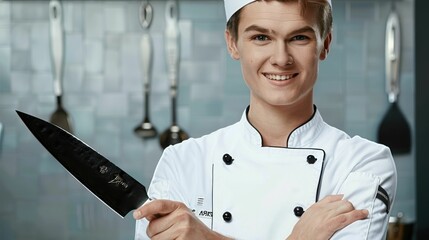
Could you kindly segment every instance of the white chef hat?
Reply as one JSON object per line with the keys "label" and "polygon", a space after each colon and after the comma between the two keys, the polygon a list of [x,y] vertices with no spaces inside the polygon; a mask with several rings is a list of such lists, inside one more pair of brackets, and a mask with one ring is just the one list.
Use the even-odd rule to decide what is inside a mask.
{"label": "white chef hat", "polygon": [[[227,22],[233,14],[246,5],[250,3],[256,1],[254,0],[224,0],[225,9],[226,17]],[[327,0],[330,5],[332,6],[331,0]]]}

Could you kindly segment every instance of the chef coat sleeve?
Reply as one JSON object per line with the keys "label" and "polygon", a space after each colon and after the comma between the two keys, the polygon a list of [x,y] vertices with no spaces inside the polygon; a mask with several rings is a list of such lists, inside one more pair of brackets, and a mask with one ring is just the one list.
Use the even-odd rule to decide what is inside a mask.
{"label": "chef coat sleeve", "polygon": [[348,163],[350,171],[346,171],[346,177],[339,187],[338,194],[344,194],[344,198],[350,201],[356,209],[367,209],[369,212],[367,219],[356,221],[333,235],[332,239],[369,239],[371,240],[386,239],[386,234],[389,216],[389,212],[392,206],[395,197],[397,176],[395,165],[389,148],[379,144],[357,137],[342,142],[342,150],[337,157]]}
{"label": "chef coat sleeve", "polygon": [[[181,188],[179,183],[182,181],[179,176],[177,168],[180,160],[171,146],[165,149],[160,159],[156,168],[151,182],[148,191],[148,196],[153,199],[166,199],[178,201],[186,203],[183,197]],[[146,219],[136,220],[135,236],[135,240],[149,239],[146,233],[146,229],[148,225],[148,221]]]}

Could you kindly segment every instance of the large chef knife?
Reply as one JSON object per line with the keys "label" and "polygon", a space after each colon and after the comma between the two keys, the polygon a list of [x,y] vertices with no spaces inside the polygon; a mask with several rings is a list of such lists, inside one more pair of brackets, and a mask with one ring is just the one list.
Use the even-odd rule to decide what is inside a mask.
{"label": "large chef knife", "polygon": [[130,211],[139,207],[148,199],[147,193],[145,187],[137,181],[93,149],[70,133],[50,123],[20,111],[16,111],[21,119],[33,134],[39,141],[67,170],[72,175],[92,193],[121,217],[125,217]]}

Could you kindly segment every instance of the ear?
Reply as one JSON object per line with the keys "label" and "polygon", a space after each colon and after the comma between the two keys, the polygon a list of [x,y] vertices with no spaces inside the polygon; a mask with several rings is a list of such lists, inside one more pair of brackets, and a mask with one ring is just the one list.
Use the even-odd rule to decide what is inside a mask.
{"label": "ear", "polygon": [[320,60],[324,60],[326,59],[330,49],[330,45],[332,40],[332,34],[330,31],[325,38],[323,45],[323,48],[320,54],[319,58]]}
{"label": "ear", "polygon": [[229,31],[230,30],[225,30],[225,40],[227,45],[228,51],[233,59],[235,60],[239,60],[240,58],[238,50],[236,44],[236,40]]}

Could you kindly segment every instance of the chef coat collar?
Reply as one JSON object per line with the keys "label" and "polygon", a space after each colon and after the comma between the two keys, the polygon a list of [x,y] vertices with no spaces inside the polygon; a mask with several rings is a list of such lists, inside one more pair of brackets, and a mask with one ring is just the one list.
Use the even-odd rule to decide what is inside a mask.
{"label": "chef coat collar", "polygon": [[[324,122],[316,106],[314,104],[314,110],[313,114],[308,121],[299,126],[291,132],[287,139],[288,143],[288,148],[294,148],[309,147],[312,143],[317,138],[320,133],[322,126]],[[262,146],[262,137],[258,130],[251,124],[248,118],[248,113],[250,108],[250,104],[244,112],[240,121],[244,128],[246,133],[246,136],[250,141],[253,144],[260,147]]]}

